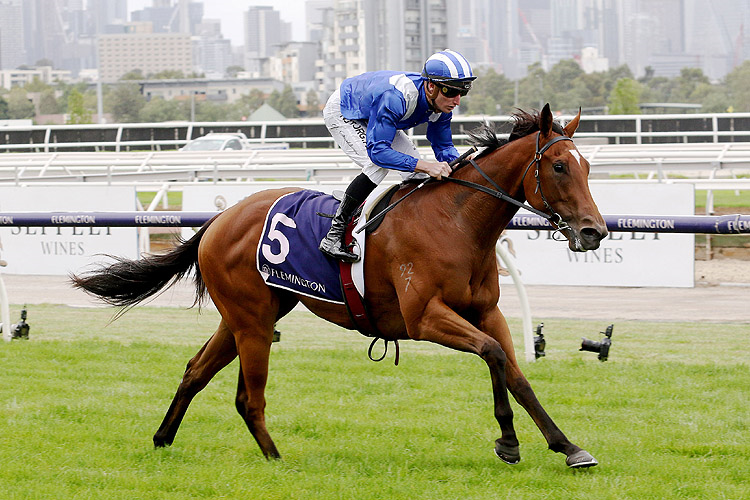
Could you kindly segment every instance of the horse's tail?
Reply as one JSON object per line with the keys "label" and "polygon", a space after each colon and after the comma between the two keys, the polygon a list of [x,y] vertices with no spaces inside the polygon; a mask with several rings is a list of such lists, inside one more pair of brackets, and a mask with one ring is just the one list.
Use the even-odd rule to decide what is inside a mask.
{"label": "horse's tail", "polygon": [[193,237],[186,241],[180,239],[180,244],[167,253],[159,255],[150,255],[137,260],[131,260],[121,257],[111,256],[116,262],[109,265],[104,265],[95,270],[78,275],[72,274],[70,276],[73,286],[101,299],[109,304],[125,308],[117,316],[146,299],[169,287],[194,270],[194,280],[196,296],[193,306],[202,304],[207,294],[206,287],[198,266],[198,247],[201,239],[213,219],[205,224]]}

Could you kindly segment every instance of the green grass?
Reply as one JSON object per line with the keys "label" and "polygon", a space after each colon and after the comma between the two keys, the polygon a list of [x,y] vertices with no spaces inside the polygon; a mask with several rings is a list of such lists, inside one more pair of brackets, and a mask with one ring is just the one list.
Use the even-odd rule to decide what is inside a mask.
{"label": "green grass", "polygon": [[[713,193],[715,207],[750,208],[750,191],[714,190]],[[697,189],[695,192],[695,197],[696,209],[703,209],[701,214],[705,212],[707,194],[706,190]]]}
{"label": "green grass", "polygon": [[[750,443],[748,404],[750,392],[750,324],[616,322],[610,360],[600,364],[593,353],[578,352],[581,336],[595,339],[607,324],[596,321],[546,320],[547,358],[521,365],[547,410],[571,439],[594,454],[602,465],[582,472],[566,469],[563,455],[551,453],[528,415],[514,403],[522,460],[516,467],[503,464],[491,452],[500,431],[493,417],[488,371],[479,358],[428,344],[403,341],[400,366],[393,366],[392,356],[377,364],[366,359],[367,339],[321,321],[304,312],[294,312],[278,324],[283,340],[272,348],[267,414],[269,429],[285,459],[267,463],[234,408],[238,363],[233,361],[194,401],[171,448],[153,450],[150,440],[170,402],[187,362],[217,326],[217,313],[140,307],[107,326],[113,310],[43,305],[28,308],[31,340],[0,344],[0,497],[4,499],[59,499],[76,498],[135,499],[239,498],[246,499],[740,499],[749,497]],[[518,320],[510,319],[514,331],[521,331]],[[21,309],[13,306],[11,314],[16,319]]]}
{"label": "green grass", "polygon": [[[168,206],[172,209],[178,210],[182,205],[182,199],[183,195],[182,191],[168,191],[167,196]],[[142,205],[146,208],[153,200],[157,193],[150,191],[137,191],[137,196]],[[161,207],[161,201],[159,205]]]}

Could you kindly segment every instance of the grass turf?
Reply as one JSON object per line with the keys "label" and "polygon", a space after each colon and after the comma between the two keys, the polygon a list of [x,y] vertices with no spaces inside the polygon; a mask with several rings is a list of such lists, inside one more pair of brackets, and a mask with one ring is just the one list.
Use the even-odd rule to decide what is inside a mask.
{"label": "grass turf", "polygon": [[[610,360],[600,364],[595,354],[579,352],[580,336],[595,338],[606,325],[591,321],[545,320],[548,357],[522,366],[540,400],[569,438],[599,458],[600,467],[576,472],[565,467],[563,455],[551,453],[528,415],[514,403],[522,460],[516,467],[503,464],[491,452],[500,431],[493,417],[488,370],[480,359],[424,343],[402,342],[401,364],[394,368],[391,355],[381,364],[366,360],[367,339],[297,311],[278,323],[283,340],[272,348],[267,415],[269,429],[284,459],[267,463],[233,407],[239,363],[235,360],[193,401],[172,448],[152,449],[151,438],[171,400],[185,365],[219,322],[216,312],[140,307],[108,326],[113,310],[44,305],[30,307],[31,340],[0,345],[0,464],[0,498],[120,498],[393,499],[506,499],[680,499],[687,498],[738,499],[750,497],[746,474],[750,467],[748,419],[750,324],[618,322],[615,326]],[[518,320],[509,320],[519,333]]]}

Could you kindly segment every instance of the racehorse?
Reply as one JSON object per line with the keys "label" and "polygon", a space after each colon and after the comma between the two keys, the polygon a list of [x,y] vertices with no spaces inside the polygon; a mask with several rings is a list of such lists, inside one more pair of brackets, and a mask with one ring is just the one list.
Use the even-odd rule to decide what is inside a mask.
{"label": "racehorse", "polygon": [[[385,340],[422,340],[480,356],[490,369],[495,413],[502,435],[495,443],[495,454],[510,465],[521,460],[508,390],[541,430],[551,450],[565,454],[567,466],[576,468],[597,465],[595,457],[569,441],[541,405],[519,367],[506,320],[498,307],[499,289],[495,243],[523,201],[526,207],[547,217],[568,240],[569,249],[576,252],[596,249],[608,231],[588,188],[589,165],[571,140],[580,120],[580,113],[563,128],[554,121],[548,104],[539,112],[518,112],[508,141],[503,144],[489,127],[472,135],[486,149],[448,178],[433,182],[409,196],[413,186],[403,185],[393,198],[403,200],[367,238],[364,270],[367,287],[365,301],[375,326]],[[256,268],[256,251],[269,207],[283,195],[300,189],[290,188],[258,192],[208,221],[194,236],[163,255],[151,255],[134,261],[116,257],[116,262],[71,278],[74,285],[116,306],[130,307],[162,290],[193,271],[198,304],[208,293],[222,316],[216,332],[190,361],[167,413],[153,440],[156,447],[171,445],[190,401],[224,367],[239,355],[241,368],[235,405],[267,460],[281,457],[265,423],[265,394],[274,324],[301,302],[313,313],[344,328],[355,329],[346,307],[267,285]],[[409,270],[408,280],[403,274],[406,265]]]}

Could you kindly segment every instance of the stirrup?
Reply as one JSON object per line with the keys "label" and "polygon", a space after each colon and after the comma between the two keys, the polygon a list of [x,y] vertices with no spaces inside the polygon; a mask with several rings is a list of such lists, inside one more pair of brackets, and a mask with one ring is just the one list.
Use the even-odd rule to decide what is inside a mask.
{"label": "stirrup", "polygon": [[360,260],[360,256],[352,252],[347,251],[339,242],[334,242],[334,247],[330,249],[324,246],[324,242],[330,241],[326,239],[324,239],[319,248],[321,252],[330,257],[334,259],[349,263],[354,263]]}

